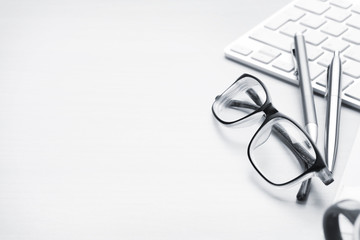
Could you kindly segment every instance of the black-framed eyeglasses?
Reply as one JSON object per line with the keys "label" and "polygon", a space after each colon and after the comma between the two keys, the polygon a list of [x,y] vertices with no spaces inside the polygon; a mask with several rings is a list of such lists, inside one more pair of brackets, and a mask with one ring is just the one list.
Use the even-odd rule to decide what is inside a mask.
{"label": "black-framed eyeglasses", "polygon": [[324,161],[316,146],[305,131],[299,125],[289,118],[281,113],[272,105],[270,97],[264,84],[257,78],[248,74],[244,74],[237,79],[233,84],[220,95],[216,97],[215,101],[212,106],[212,111],[216,119],[223,124],[228,125],[234,125],[254,122],[263,119],[263,122],[250,141],[247,152],[250,162],[258,173],[269,183],[276,186],[292,185],[301,182],[314,176],[319,177],[325,185],[330,184],[333,180],[331,172],[328,170]]}

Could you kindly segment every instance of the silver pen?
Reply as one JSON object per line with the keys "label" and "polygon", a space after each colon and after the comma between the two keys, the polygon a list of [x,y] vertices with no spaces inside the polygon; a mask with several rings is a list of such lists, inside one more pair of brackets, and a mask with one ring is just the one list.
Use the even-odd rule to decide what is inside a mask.
{"label": "silver pen", "polygon": [[339,129],[341,104],[341,93],[342,89],[341,78],[342,72],[341,61],[340,56],[338,51],[336,51],[330,64],[328,68],[327,91],[327,103],[326,118],[325,141],[325,160],[328,165],[329,170],[332,172],[335,164],[338,146]]}
{"label": "silver pen", "polygon": [[[294,48],[292,52],[294,56],[295,60],[295,64],[297,77],[299,81],[299,87],[300,87],[302,103],[306,130],[315,144],[317,142],[318,130],[317,120],[314,99],[313,92],[309,70],[308,61],[304,36],[300,33],[296,33],[294,37]],[[302,201],[306,200],[310,190],[311,179],[303,182],[298,192],[297,196],[297,200]]]}
{"label": "silver pen", "polygon": [[297,64],[297,71],[299,83],[302,99],[303,111],[304,113],[305,127],[312,140],[316,143],[318,134],[318,130],[317,119],[314,100],[313,91],[309,72],[308,61],[306,50],[305,41],[304,36],[300,33],[296,33],[294,37],[295,56]]}

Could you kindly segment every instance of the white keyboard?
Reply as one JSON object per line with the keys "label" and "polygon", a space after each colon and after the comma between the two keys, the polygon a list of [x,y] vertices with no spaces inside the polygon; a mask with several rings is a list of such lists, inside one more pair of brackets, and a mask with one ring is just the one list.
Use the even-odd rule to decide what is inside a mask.
{"label": "white keyboard", "polygon": [[358,2],[347,0],[296,0],[291,3],[225,48],[225,53],[226,57],[289,82],[299,84],[294,74],[294,63],[290,52],[294,34],[299,31],[302,31],[305,37],[311,78],[314,91],[319,93],[324,94],[326,90],[326,77],[327,67],[330,63],[333,51],[338,50],[341,52],[343,75],[342,81],[343,93],[343,103],[360,110],[360,1]]}

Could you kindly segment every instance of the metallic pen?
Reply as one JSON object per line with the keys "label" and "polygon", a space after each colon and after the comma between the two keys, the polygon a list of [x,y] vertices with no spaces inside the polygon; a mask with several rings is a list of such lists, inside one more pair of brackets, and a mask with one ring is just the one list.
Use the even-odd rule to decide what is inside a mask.
{"label": "metallic pen", "polygon": [[[300,33],[296,33],[294,37],[294,44],[293,55],[295,59],[295,64],[297,77],[299,81],[299,87],[300,87],[302,103],[306,130],[315,144],[317,142],[318,130],[316,113],[313,92],[309,70],[308,64],[308,60],[304,36]],[[298,201],[302,201],[306,200],[310,190],[311,179],[303,182],[298,192],[297,197]]]}
{"label": "metallic pen", "polygon": [[296,33],[294,37],[295,56],[297,64],[297,71],[299,83],[302,99],[303,111],[304,113],[305,127],[311,138],[315,142],[317,141],[318,131],[317,119],[316,114],[314,99],[313,92],[309,70],[304,36],[300,33]]}
{"label": "metallic pen", "polygon": [[341,93],[342,89],[341,78],[342,72],[341,61],[340,56],[338,51],[336,51],[330,64],[328,68],[328,72],[327,87],[328,85],[327,94],[327,103],[326,118],[325,141],[325,161],[327,162],[329,170],[333,171],[336,159],[337,152],[338,146],[339,129],[341,104]]}

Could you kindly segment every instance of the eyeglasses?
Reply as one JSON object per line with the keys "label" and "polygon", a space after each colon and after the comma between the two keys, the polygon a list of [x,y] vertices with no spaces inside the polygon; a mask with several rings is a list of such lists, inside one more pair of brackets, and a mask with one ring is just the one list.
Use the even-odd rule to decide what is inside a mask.
{"label": "eyeglasses", "polygon": [[300,182],[315,176],[319,177],[324,184],[327,185],[333,182],[332,174],[327,168],[325,163],[318,150],[306,132],[292,120],[286,116],[282,114],[272,105],[270,97],[263,83],[255,77],[248,74],[244,74],[237,79],[233,84],[220,95],[216,97],[215,101],[212,106],[212,111],[216,119],[223,124],[228,125],[242,125],[256,122],[263,120],[261,125],[252,138],[249,144],[247,152],[250,162],[258,173],[269,183],[276,186],[292,185]]}
{"label": "eyeglasses", "polygon": [[327,240],[334,240],[343,239],[343,235],[340,227],[341,225],[340,215],[344,216],[354,225],[353,232],[353,240],[360,240],[360,203],[356,201],[352,200],[344,200],[331,205],[325,212],[323,218],[323,227],[325,238]]}

